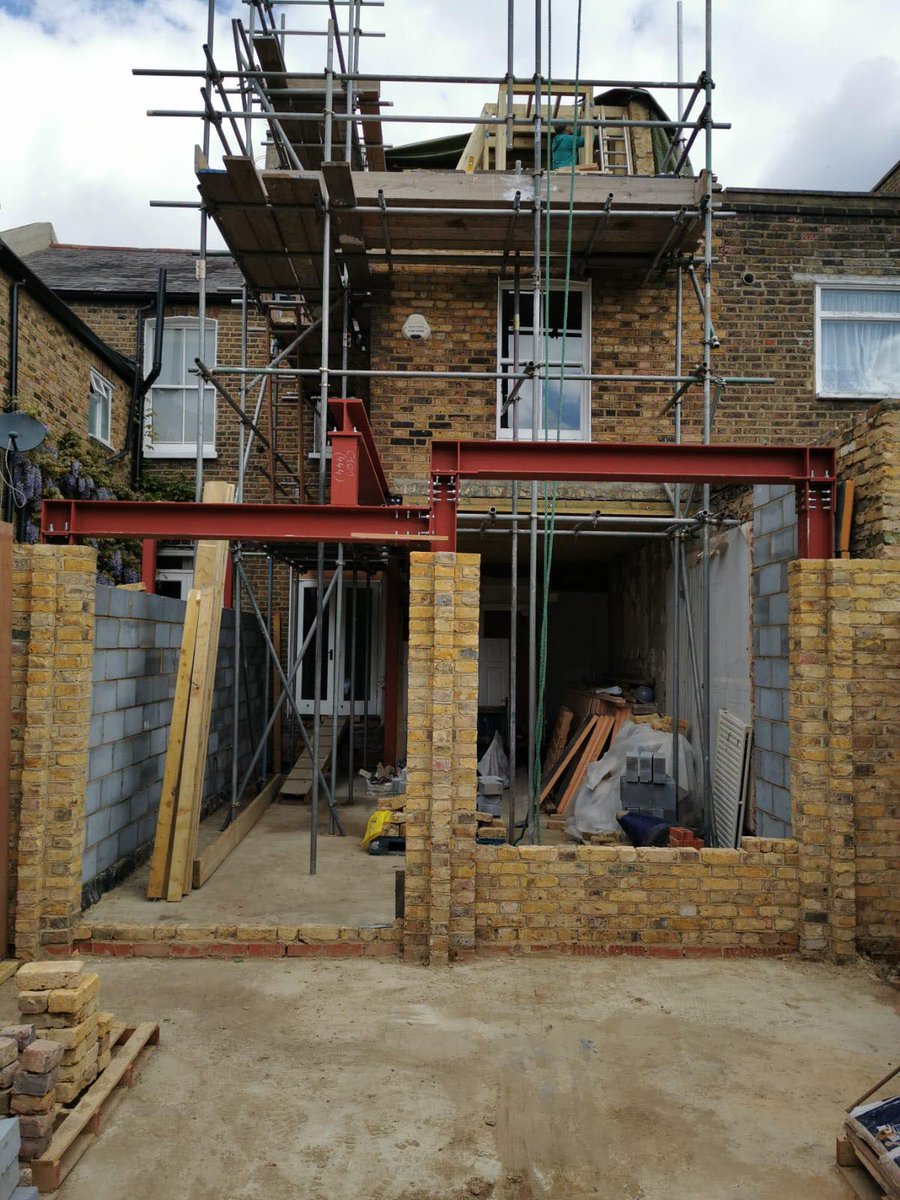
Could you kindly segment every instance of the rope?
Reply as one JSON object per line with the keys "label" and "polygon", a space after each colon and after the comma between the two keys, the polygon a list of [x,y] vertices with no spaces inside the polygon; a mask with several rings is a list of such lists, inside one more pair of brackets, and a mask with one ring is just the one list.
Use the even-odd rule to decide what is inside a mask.
{"label": "rope", "polygon": [[[534,823],[536,841],[540,842],[540,802],[541,780],[540,748],[543,738],[549,619],[549,600],[558,494],[558,483],[544,484],[544,524],[542,604],[535,732],[535,753],[532,784],[532,819]],[[573,116],[573,152],[569,175],[569,198],[568,203],[560,375],[556,414],[556,440],[560,441],[563,399],[566,380],[566,350],[570,293],[574,208],[574,189],[578,132],[577,110],[580,79],[582,0],[577,0],[576,53]],[[550,200],[552,72],[552,0],[548,0],[548,89],[547,176],[545,222],[544,368],[542,420],[545,441],[548,435],[549,345],[551,279],[550,264]]]}

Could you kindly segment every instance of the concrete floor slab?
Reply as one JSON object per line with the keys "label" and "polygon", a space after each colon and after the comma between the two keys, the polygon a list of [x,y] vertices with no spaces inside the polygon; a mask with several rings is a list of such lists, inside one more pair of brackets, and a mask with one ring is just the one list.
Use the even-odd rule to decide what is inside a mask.
{"label": "concrete floor slab", "polygon": [[[202,1200],[458,1200],[475,1195],[500,1200],[763,1200],[840,1200],[848,1193],[834,1166],[834,1142],[846,1104],[882,1075],[895,1056],[900,1029],[895,993],[862,967],[840,969],[791,961],[536,960],[532,958],[431,970],[380,961],[183,962],[100,961],[103,1006],[130,1020],[159,1020],[162,1046],[149,1052],[133,1087],[61,1190],[58,1200],[150,1200],[171,1193]],[[13,1016],[12,984],[0,991],[0,1012]]]}
{"label": "concrete floor slab", "polygon": [[[175,923],[197,925],[232,924],[260,925],[323,924],[374,925],[394,920],[394,874],[403,867],[403,856],[371,856],[360,848],[360,839],[374,804],[341,805],[339,812],[347,837],[329,835],[327,808],[323,803],[317,846],[317,874],[309,875],[310,808],[305,804],[275,804],[268,808],[261,819],[207,883],[177,903],[146,900],[149,863],[140,868],[85,912],[84,922],[99,925]],[[218,835],[225,813],[217,813],[201,826],[201,848]]]}

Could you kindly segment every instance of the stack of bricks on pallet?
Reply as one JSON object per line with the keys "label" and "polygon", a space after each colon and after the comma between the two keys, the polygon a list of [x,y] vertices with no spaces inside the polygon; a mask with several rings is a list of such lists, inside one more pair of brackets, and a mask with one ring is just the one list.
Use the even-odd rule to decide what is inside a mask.
{"label": "stack of bricks on pallet", "polygon": [[23,965],[16,976],[20,1012],[32,1022],[42,1038],[60,1046],[61,1060],[56,1087],[57,1100],[64,1104],[71,1102],[96,1078],[99,1069],[100,1043],[98,1039],[100,982],[98,974],[83,972],[83,963],[77,959],[57,962],[38,962]]}
{"label": "stack of bricks on pallet", "polygon": [[8,1117],[0,1120],[0,1200],[38,1200],[38,1190],[30,1186],[20,1186],[20,1168],[19,1164],[20,1144],[20,1133],[19,1120]]}

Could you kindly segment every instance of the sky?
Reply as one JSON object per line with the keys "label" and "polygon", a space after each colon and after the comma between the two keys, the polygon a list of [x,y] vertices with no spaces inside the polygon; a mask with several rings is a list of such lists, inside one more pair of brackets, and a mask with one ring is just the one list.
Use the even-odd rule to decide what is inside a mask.
{"label": "sky", "polygon": [[[134,77],[133,67],[202,68],[208,0],[0,0],[0,99],[5,119],[0,145],[0,230],[36,221],[52,221],[60,241],[114,245],[195,246],[199,221],[195,210],[150,208],[149,200],[194,200],[193,147],[201,138],[199,120],[148,118],[146,109],[199,108],[198,80]],[[715,136],[714,169],[723,185],[867,191],[900,157],[900,1],[884,0],[714,0],[713,43],[714,108],[716,119],[733,125]],[[502,74],[506,69],[508,0],[385,0],[384,6],[364,8],[364,29],[387,34],[363,39],[360,69],[371,73]],[[675,0],[583,0],[580,75],[595,78],[669,80],[676,78]],[[393,113],[474,115],[497,94],[489,85],[450,86],[384,85]],[[545,51],[548,8],[553,75],[575,76],[577,0],[543,0]],[[685,78],[695,80],[703,64],[703,0],[684,0]],[[516,74],[534,73],[534,0],[514,0]],[[217,0],[214,47],[220,69],[234,66],[231,19],[249,12],[243,0]],[[320,71],[324,60],[325,38],[288,37],[287,59],[291,69]],[[386,124],[389,145],[440,136],[467,126]],[[328,10],[322,3],[285,8],[289,28],[323,30]],[[666,110],[673,110],[672,93],[656,93]]]}

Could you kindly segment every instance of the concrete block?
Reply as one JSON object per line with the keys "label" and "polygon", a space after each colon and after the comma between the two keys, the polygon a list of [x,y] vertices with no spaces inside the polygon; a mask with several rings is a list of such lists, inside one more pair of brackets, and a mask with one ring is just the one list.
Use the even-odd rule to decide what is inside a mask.
{"label": "concrete block", "polygon": [[772,724],[772,743],[771,748],[775,751],[787,757],[790,755],[790,729],[789,725],[783,722],[777,722]]}
{"label": "concrete block", "polygon": [[[780,657],[769,661],[769,665],[771,674],[771,685],[778,688],[785,690],[789,688],[789,663],[785,658]],[[780,632],[784,627],[778,627]]]}
{"label": "concrete block", "polygon": [[100,795],[101,789],[101,784],[99,780],[93,780],[87,784],[85,798],[85,811],[88,816],[98,811],[101,805]]}
{"label": "concrete block", "polygon": [[[754,740],[757,750],[772,750],[772,736],[773,726],[771,721],[757,717],[754,720]],[[757,664],[757,671],[758,673],[759,664]]]}
{"label": "concrete block", "polygon": [[142,775],[141,764],[135,764],[124,769],[122,775],[122,789],[121,793],[123,798],[129,798],[139,791],[141,787]]}
{"label": "concrete block", "polygon": [[96,848],[97,858],[97,870],[98,874],[113,865],[118,859],[118,843],[117,836],[106,837],[99,842]]}
{"label": "concrete block", "polygon": [[771,485],[765,484],[755,484],[753,487],[753,499],[754,509],[757,509],[768,502],[771,497]]}
{"label": "concrete block", "polygon": [[39,1200],[39,1193],[37,1188],[31,1185],[27,1185],[16,1188],[11,1194],[10,1200]]}
{"label": "concrete block", "polygon": [[104,655],[104,678],[109,681],[117,681],[126,677],[127,669],[127,652],[117,648],[106,651]]}
{"label": "concrete block", "polygon": [[771,813],[773,805],[772,796],[772,784],[757,777],[755,785],[755,797],[757,809],[767,811]]}
{"label": "concrete block", "polygon": [[151,793],[149,788],[142,788],[130,797],[128,801],[129,811],[129,822],[132,823],[139,821],[149,810],[151,806]]}
{"label": "concrete block", "polygon": [[788,836],[787,828],[783,823],[764,811],[758,811],[757,816],[757,836],[764,837],[782,838]]}
{"label": "concrete block", "polygon": [[155,833],[155,810],[140,820],[138,828],[138,845],[144,846],[152,841]]}
{"label": "concrete block", "polygon": [[116,684],[108,682],[95,684],[92,694],[92,711],[94,715],[106,713],[116,709]]}
{"label": "concrete block", "polygon": [[82,883],[87,883],[94,879],[99,872],[97,864],[97,851],[94,846],[84,851],[82,858]]}
{"label": "concrete block", "polygon": [[[124,713],[120,711],[107,712],[103,717],[103,742],[108,743],[115,742],[122,738],[124,734]],[[117,686],[117,696],[118,690],[122,685],[120,682]]]}
{"label": "concrete block", "polygon": [[767,503],[760,511],[760,530],[763,534],[770,533],[780,528],[783,524],[783,515],[780,503]]}
{"label": "concrete block", "polygon": [[136,686],[134,678],[120,678],[116,685],[116,707],[119,709],[126,709],[135,705],[136,701]]}
{"label": "concrete block", "polygon": [[130,808],[128,800],[124,799],[111,807],[110,814],[109,830],[110,834],[116,833],[125,827],[129,820],[129,812]]}
{"label": "concrete block", "polygon": [[[21,1131],[14,1154],[11,1159],[0,1168],[0,1200],[9,1200],[18,1188],[20,1177],[20,1166],[19,1161],[22,1151]],[[18,1118],[6,1118],[14,1121],[18,1126]]]}
{"label": "concrete block", "polygon": [[758,647],[757,654],[769,657],[779,657],[781,650],[781,628],[776,625],[763,625],[758,627]]}
{"label": "concrete block", "polygon": [[109,594],[113,589],[106,585],[99,584],[95,590],[95,614],[97,617],[109,615]]}
{"label": "concrete block", "polygon": [[137,734],[143,730],[144,724],[144,709],[140,706],[133,706],[123,710],[123,736],[129,737]]}
{"label": "concrete block", "polygon": [[131,822],[121,829],[118,835],[118,856],[120,859],[124,858],[135,851],[137,847],[138,825]]}
{"label": "concrete block", "polygon": [[126,670],[123,677],[133,679],[145,675],[144,664],[145,666],[146,651],[142,649],[128,649],[126,652]]}
{"label": "concrete block", "polygon": [[103,736],[103,726],[104,716],[98,715],[92,716],[90,721],[88,745],[89,749],[95,748],[102,744]]}
{"label": "concrete block", "polygon": [[759,595],[771,595],[782,590],[782,580],[781,563],[771,563],[760,568],[755,575],[759,582]]}
{"label": "concrete block", "polygon": [[753,622],[754,626],[763,626],[770,623],[769,612],[769,597],[760,597],[753,600]]}
{"label": "concrete block", "polygon": [[772,689],[764,688],[758,688],[756,692],[756,711],[759,716],[766,718],[780,720],[782,719],[782,696],[780,692]]}
{"label": "concrete block", "polygon": [[101,808],[99,811],[89,816],[86,823],[85,844],[91,847],[96,847],[109,832],[109,824],[110,816],[108,808]]}
{"label": "concrete block", "polygon": [[760,750],[757,761],[760,777],[764,780],[773,784],[776,790],[783,789],[784,777],[784,757],[767,750]]}
{"label": "concrete block", "polygon": [[784,561],[796,558],[797,554],[797,533],[796,524],[790,527],[777,531],[771,535],[770,560]]}
{"label": "concrete block", "polygon": [[775,625],[787,625],[789,617],[788,598],[786,592],[778,595],[773,595],[769,597],[769,623]]}
{"label": "concrete block", "polygon": [[773,806],[772,811],[775,817],[783,823],[786,827],[790,828],[792,817],[790,792],[782,787],[777,787],[773,789]]}
{"label": "concrete block", "polygon": [[134,763],[137,757],[135,753],[136,738],[123,739],[118,742],[113,744],[113,767],[115,771],[120,771]]}
{"label": "concrete block", "polygon": [[101,782],[101,809],[109,809],[120,800],[122,795],[122,785],[123,771],[117,770],[106,776]]}
{"label": "concrete block", "polygon": [[761,656],[756,658],[754,665],[754,676],[756,687],[769,687],[772,683],[772,666],[773,660]]}
{"label": "concrete block", "polygon": [[164,754],[166,748],[168,737],[168,726],[164,726],[152,730],[151,734],[150,751],[151,756],[155,756]]}
{"label": "concrete block", "polygon": [[98,617],[95,622],[95,648],[103,650],[112,649],[118,647],[118,621],[105,617]]}
{"label": "concrete block", "polygon": [[[25,1049],[21,1056],[20,1065],[23,1071],[41,1075],[47,1075],[62,1062],[63,1047],[54,1041],[38,1038]],[[74,995],[83,992],[86,981],[92,978],[86,975],[78,988],[67,989],[67,988],[56,989],[50,992],[50,1002],[52,1006],[54,996],[65,994]],[[99,977],[94,975],[95,989],[99,991]]]}

